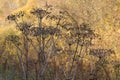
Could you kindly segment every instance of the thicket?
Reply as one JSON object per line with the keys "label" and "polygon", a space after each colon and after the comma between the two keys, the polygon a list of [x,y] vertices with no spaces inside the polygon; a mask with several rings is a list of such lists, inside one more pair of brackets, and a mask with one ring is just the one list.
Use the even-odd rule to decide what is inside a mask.
{"label": "thicket", "polygon": [[23,12],[25,11],[20,11],[14,14],[8,15],[7,19],[15,23],[16,27],[15,27],[20,33],[19,35],[15,34],[13,34],[7,35],[5,39],[1,42],[0,51],[0,58],[1,60],[0,65],[1,69],[0,72],[4,78],[4,80],[112,80],[114,79],[119,80],[120,76],[119,69],[120,71],[119,62],[114,62],[114,64],[109,61],[109,57],[112,55],[115,55],[115,51],[111,49],[99,48],[98,47],[94,48],[96,43],[92,42],[97,39],[101,39],[99,34],[97,34],[92,26],[86,23],[83,23],[79,25],[72,15],[71,15],[66,11],[62,11],[62,10],[55,12],[54,11],[51,6],[47,6],[46,9],[38,8],[36,8],[32,9],[29,13]]}

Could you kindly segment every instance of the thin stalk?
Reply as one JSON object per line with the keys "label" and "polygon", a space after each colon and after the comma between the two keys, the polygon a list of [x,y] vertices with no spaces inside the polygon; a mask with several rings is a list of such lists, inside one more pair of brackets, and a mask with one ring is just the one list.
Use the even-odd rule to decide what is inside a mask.
{"label": "thin stalk", "polygon": [[79,44],[79,39],[76,46],[76,48],[75,53],[72,61],[72,65],[70,71],[71,75],[72,74],[72,70],[74,62],[76,57]]}
{"label": "thin stalk", "polygon": [[26,79],[28,80],[28,70],[29,72],[28,68],[28,64],[29,66],[28,61],[28,39],[27,41],[26,36],[22,36],[24,37],[24,45],[25,53],[26,65]]}
{"label": "thin stalk", "polygon": [[104,66],[105,65],[101,65],[101,66],[105,72],[106,76],[107,76],[107,80],[111,80],[111,79],[108,72],[107,71]]}
{"label": "thin stalk", "polygon": [[14,44],[18,50],[17,56],[18,56],[20,63],[23,73],[24,80],[28,80],[26,78],[26,73],[25,69],[22,58],[22,53],[21,55],[22,51],[16,44]]}

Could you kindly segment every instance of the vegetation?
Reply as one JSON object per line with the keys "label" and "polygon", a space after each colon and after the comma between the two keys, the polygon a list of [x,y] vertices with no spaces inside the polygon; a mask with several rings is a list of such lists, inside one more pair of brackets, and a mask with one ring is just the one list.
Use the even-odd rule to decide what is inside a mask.
{"label": "vegetation", "polygon": [[[48,5],[47,2],[44,8],[31,8],[30,11],[25,10],[21,10],[11,14],[7,16],[7,20],[13,23],[17,31],[13,31],[7,34],[3,35],[4,36],[0,41],[0,61],[1,59],[0,66],[0,77],[4,80],[119,80],[120,78],[120,64],[119,60],[115,59],[115,57],[117,58],[118,53],[117,55],[115,48],[107,47],[109,46],[102,46],[105,44],[98,44],[103,42],[106,43],[103,41],[103,36],[99,30],[94,27],[99,21],[98,15],[93,15],[92,18],[90,16],[92,12],[88,12],[86,16],[82,12],[80,13],[84,15],[81,22],[78,21],[81,19],[77,19],[73,14],[72,10],[71,13],[67,10],[66,11],[67,7],[63,9],[54,9],[52,5]],[[92,6],[88,9],[87,6],[84,6],[87,12]],[[86,0],[86,4],[88,5],[89,4]],[[85,18],[87,15],[88,19]],[[91,19],[93,18],[95,18],[95,20]],[[98,13],[97,11],[94,12]]]}

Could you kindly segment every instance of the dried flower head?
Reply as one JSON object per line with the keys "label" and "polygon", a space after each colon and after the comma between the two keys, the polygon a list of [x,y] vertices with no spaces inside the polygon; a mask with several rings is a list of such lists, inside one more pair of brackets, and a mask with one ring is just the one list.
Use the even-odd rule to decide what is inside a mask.
{"label": "dried flower head", "polygon": [[40,18],[41,19],[47,15],[48,14],[50,14],[50,12],[48,12],[45,10],[38,8],[33,8],[31,12],[30,13]]}
{"label": "dried flower head", "polygon": [[23,23],[19,23],[19,30],[22,31],[23,34],[28,35],[30,31],[29,31],[31,26],[33,25],[31,23],[27,23],[25,22]]}
{"label": "dried flower head", "polygon": [[47,27],[47,32],[51,35],[53,35],[59,33],[61,31],[59,29],[51,27],[49,27],[48,29]]}
{"label": "dried flower head", "polygon": [[15,35],[8,35],[6,38],[7,41],[10,41],[17,45],[20,45],[19,39],[20,40],[19,36]]}
{"label": "dried flower head", "polygon": [[90,51],[90,55],[96,56],[100,58],[105,57],[108,55],[116,53],[113,51],[115,50],[107,49],[91,49]]}
{"label": "dried flower head", "polygon": [[25,13],[22,11],[17,12],[19,13],[12,14],[8,16],[7,17],[8,20],[14,21],[21,17],[23,17]]}
{"label": "dried flower head", "polygon": [[8,16],[7,15],[7,19],[13,21],[17,20],[17,19],[16,15],[12,14]]}
{"label": "dried flower head", "polygon": [[16,16],[19,18],[24,16],[25,14],[25,12],[23,11],[18,11],[20,12],[16,13]]}

